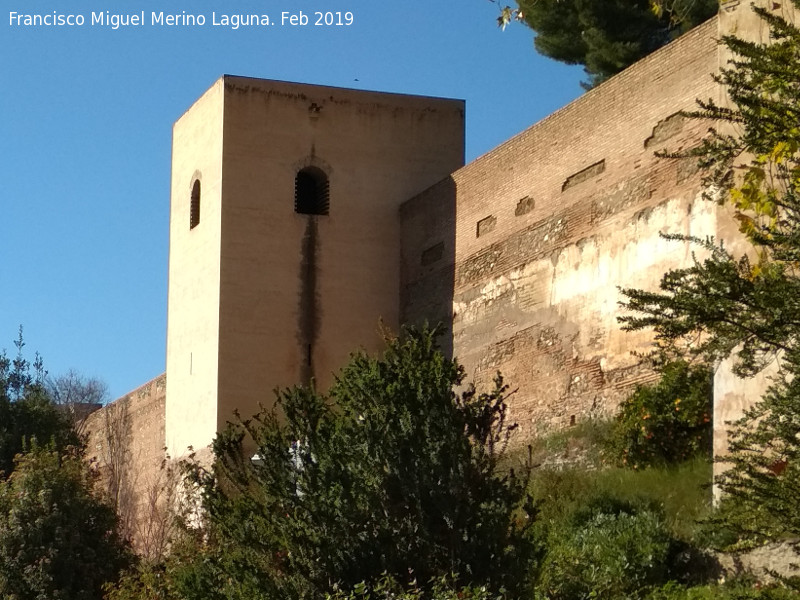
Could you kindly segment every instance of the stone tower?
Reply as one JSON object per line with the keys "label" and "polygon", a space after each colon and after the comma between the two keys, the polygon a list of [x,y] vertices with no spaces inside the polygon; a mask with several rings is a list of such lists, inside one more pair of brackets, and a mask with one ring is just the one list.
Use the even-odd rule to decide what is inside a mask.
{"label": "stone tower", "polygon": [[166,446],[172,456],[181,456],[189,446],[204,448],[237,408],[245,417],[274,399],[273,389],[313,380],[324,389],[355,348],[375,349],[381,345],[380,321],[394,329],[399,325],[400,279],[399,204],[457,170],[464,162],[464,106],[462,101],[360,91],[228,76],[220,78],[176,123],[173,130],[167,352]]}

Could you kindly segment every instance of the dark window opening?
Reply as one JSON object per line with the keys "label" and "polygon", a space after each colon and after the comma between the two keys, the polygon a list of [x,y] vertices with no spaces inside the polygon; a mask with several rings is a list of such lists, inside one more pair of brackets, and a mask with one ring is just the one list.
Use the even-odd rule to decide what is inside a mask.
{"label": "dark window opening", "polygon": [[300,214],[319,215],[329,215],[329,185],[327,176],[323,171],[315,167],[307,167],[298,172],[295,181],[295,212]]}
{"label": "dark window opening", "polygon": [[190,229],[196,228],[200,221],[200,202],[201,190],[200,181],[196,180],[192,187],[190,207]]}

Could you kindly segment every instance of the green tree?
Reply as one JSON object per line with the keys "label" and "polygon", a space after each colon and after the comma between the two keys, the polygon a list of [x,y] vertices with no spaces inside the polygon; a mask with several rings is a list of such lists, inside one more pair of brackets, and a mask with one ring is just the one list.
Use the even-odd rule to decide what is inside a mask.
{"label": "green tree", "polygon": [[126,546],[116,533],[116,517],[112,509],[93,495],[91,472],[78,451],[64,454],[51,450],[34,446],[30,451],[18,457],[15,471],[4,481],[0,481],[0,596],[5,600],[100,600],[103,584],[116,578],[118,571],[126,565],[129,557]]}
{"label": "green tree", "polygon": [[41,445],[52,443],[55,448],[62,450],[71,445],[79,445],[79,439],[65,413],[52,402],[45,388],[44,381],[45,374],[41,359],[37,354],[32,365],[24,356],[23,351],[24,344],[21,326],[19,336],[15,343],[17,354],[13,359],[9,358],[4,351],[0,356],[0,480],[11,473],[14,467],[14,457],[27,448],[34,439]]}
{"label": "green tree", "polygon": [[758,403],[745,413],[745,417],[736,423],[731,433],[730,456],[726,458],[729,469],[717,482],[726,494],[714,524],[735,533],[739,547],[770,541],[800,539],[800,379],[796,376],[800,370],[795,362],[786,371],[796,374],[794,378],[777,382]]}
{"label": "green tree", "polygon": [[213,473],[198,478],[203,485],[208,544],[191,567],[178,574],[187,598],[321,598],[337,589],[352,590],[360,583],[374,584],[386,574],[402,585],[426,586],[433,578],[454,574],[456,586],[477,582],[491,590],[506,589],[515,594],[524,592],[535,548],[527,532],[534,513],[526,490],[527,478],[499,468],[498,461],[513,428],[506,423],[506,387],[498,375],[493,391],[483,394],[464,384],[464,369],[438,351],[435,332],[406,330],[400,338],[391,340],[380,359],[357,354],[339,374],[326,396],[309,387],[280,392],[275,410],[262,412],[220,434],[214,444],[216,460]]}
{"label": "green tree", "polygon": [[659,292],[624,290],[631,314],[622,320],[629,330],[654,326],[659,345],[670,350],[687,351],[712,363],[733,354],[736,373],[742,376],[751,376],[776,359],[782,367],[767,393],[747,414],[733,431],[729,469],[718,482],[745,518],[728,520],[731,527],[765,539],[800,535],[800,460],[800,287],[800,125],[800,28],[769,12],[755,8],[770,29],[770,43],[754,43],[728,36],[722,39],[734,56],[732,63],[718,75],[718,81],[727,87],[731,108],[703,102],[695,116],[713,120],[725,129],[716,129],[694,153],[705,167],[708,198],[734,206],[742,233],[753,244],[749,256],[735,257],[729,250],[711,240],[694,240],[708,255],[688,267],[664,274]]}
{"label": "green tree", "polygon": [[615,461],[625,466],[636,468],[677,463],[701,455],[710,456],[711,448],[713,401],[711,372],[707,367],[690,365],[683,360],[674,360],[658,366],[662,378],[654,384],[639,386],[633,394],[621,404],[607,445]]}
{"label": "green tree", "polygon": [[502,26],[514,18],[527,24],[535,33],[534,46],[541,54],[568,64],[582,64],[589,79],[584,87],[592,87],[624,69],[715,14],[718,8],[718,0],[518,0],[518,9],[504,8],[499,19]]}

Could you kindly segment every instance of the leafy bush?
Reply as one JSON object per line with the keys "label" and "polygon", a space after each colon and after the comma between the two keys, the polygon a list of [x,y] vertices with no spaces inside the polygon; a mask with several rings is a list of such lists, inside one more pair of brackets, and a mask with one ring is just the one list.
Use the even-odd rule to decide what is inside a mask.
{"label": "leafy bush", "polygon": [[386,575],[371,587],[364,583],[358,584],[348,592],[338,591],[334,594],[328,594],[325,600],[370,600],[382,598],[388,600],[501,600],[506,597],[504,593],[494,594],[490,593],[486,587],[477,585],[458,587],[453,585],[454,576],[443,576],[435,578],[427,587],[428,591],[416,585],[409,587],[401,585],[395,580]]}
{"label": "leafy bush", "polygon": [[[406,331],[399,339],[391,340],[382,358],[355,355],[325,396],[312,389],[298,388],[281,392],[276,406],[220,434],[214,444],[216,460],[213,474],[201,476],[213,558],[197,562],[196,581],[208,581],[219,598],[323,597],[335,584],[350,590],[361,581],[371,586],[385,574],[407,585],[412,579],[424,586],[435,577],[457,572],[456,586],[477,582],[495,592],[504,587],[516,596],[524,593],[535,548],[527,533],[533,514],[527,491],[527,478],[497,467],[512,427],[506,423],[506,387],[498,376],[493,391],[480,395],[471,385],[454,392],[464,382],[464,369],[438,351],[435,331]],[[258,465],[249,459],[256,452]]]}
{"label": "leafy bush", "polygon": [[554,529],[548,539],[548,550],[542,566],[539,590],[551,600],[578,600],[592,598],[636,598],[645,587],[666,582],[674,549],[674,543],[661,511],[655,508],[618,500],[605,495],[594,499],[576,511],[563,527]]}
{"label": "leafy bush", "polygon": [[125,566],[130,558],[127,547],[117,534],[117,521],[113,509],[94,496],[92,475],[79,452],[62,456],[55,451],[35,447],[18,457],[15,471],[4,481],[0,480],[0,598],[11,600],[39,599],[58,600],[101,600],[103,584],[116,579],[118,571]]}
{"label": "leafy bush", "polygon": [[748,579],[736,579],[721,584],[687,587],[671,582],[661,587],[655,589],[647,596],[645,600],[796,600],[800,599],[800,593],[776,584],[764,585]]}
{"label": "leafy bush", "polygon": [[107,585],[105,600],[172,600],[177,598],[170,593],[169,581],[164,565],[153,565],[143,562],[124,574],[116,585]]}
{"label": "leafy bush", "polygon": [[692,366],[683,361],[672,361],[661,367],[661,379],[655,385],[639,386],[632,396],[622,404],[609,444],[610,454],[619,464],[634,468],[676,463],[700,455],[709,455],[711,447],[713,401],[711,373],[708,368],[701,366]]}

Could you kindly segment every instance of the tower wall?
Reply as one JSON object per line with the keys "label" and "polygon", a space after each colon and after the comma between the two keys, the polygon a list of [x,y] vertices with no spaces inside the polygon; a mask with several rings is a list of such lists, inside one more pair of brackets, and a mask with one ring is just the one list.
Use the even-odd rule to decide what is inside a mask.
{"label": "tower wall", "polygon": [[[354,349],[375,350],[381,346],[380,322],[394,331],[399,325],[399,204],[464,164],[463,101],[385,94],[226,76],[176,124],[172,217],[176,228],[171,241],[167,440],[173,455],[188,445],[204,447],[237,409],[245,417],[274,400],[273,389],[312,381],[324,390]],[[328,178],[328,214],[299,214],[295,208],[296,175],[308,167]],[[196,170],[214,183],[202,188],[201,224],[189,230],[190,184]],[[221,148],[203,142],[202,135],[216,124],[221,114]],[[186,371],[199,366],[198,359],[216,375]],[[186,414],[199,424],[187,427]]]}
{"label": "tower wall", "polygon": [[[173,134],[170,223],[169,284],[167,330],[167,351],[168,401],[166,405],[166,445],[171,456],[178,457],[184,454],[189,446],[199,449],[209,443],[217,430],[217,403],[220,315],[220,262],[223,175],[222,168],[224,88],[223,81],[219,80],[191,106],[174,125]],[[193,187],[196,181],[200,182],[199,221],[194,228],[189,228]]]}

